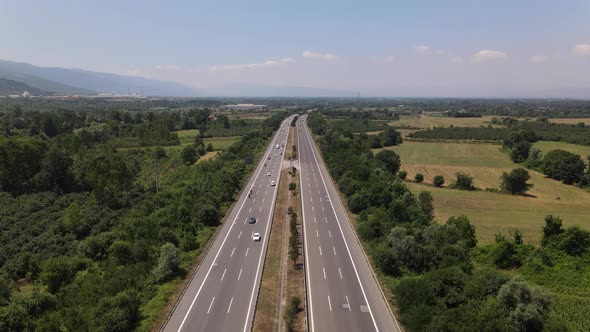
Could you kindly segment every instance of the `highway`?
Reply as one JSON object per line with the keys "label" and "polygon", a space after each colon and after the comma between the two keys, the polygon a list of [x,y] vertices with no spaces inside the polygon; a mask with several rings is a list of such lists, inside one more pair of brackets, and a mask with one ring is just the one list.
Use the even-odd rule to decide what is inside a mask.
{"label": "highway", "polygon": [[[286,144],[288,131],[292,117],[283,122],[277,131],[242,193],[225,220],[215,240],[198,268],[196,273],[165,326],[163,331],[251,331],[254,314],[262,273],[270,229],[279,182],[283,156],[279,153],[284,151],[283,144]],[[262,239],[256,243],[253,239],[253,233],[259,233]],[[258,220],[253,225],[247,221],[253,216]],[[253,193],[249,199],[249,188]],[[273,180],[277,185],[270,185]]]}
{"label": "highway", "polygon": [[306,277],[306,290],[308,305],[307,311],[309,330],[313,332],[346,331],[400,331],[399,326],[387,304],[378,283],[374,278],[371,267],[364,254],[341,201],[318,151],[306,123],[306,116],[301,116],[297,122],[298,136],[298,150],[300,166],[300,188],[302,207]]}

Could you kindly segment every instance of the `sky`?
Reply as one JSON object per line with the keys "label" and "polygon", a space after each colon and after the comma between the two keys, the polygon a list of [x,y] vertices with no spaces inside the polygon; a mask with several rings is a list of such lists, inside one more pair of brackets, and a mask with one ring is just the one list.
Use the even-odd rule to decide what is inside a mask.
{"label": "sky", "polygon": [[540,92],[576,88],[590,89],[590,1],[572,0],[510,0],[353,1],[343,0],[206,1],[58,0],[0,0],[0,59],[31,63],[36,65],[76,68],[175,81],[199,88],[211,88],[239,85],[322,88],[369,96],[502,96],[506,97],[534,95]]}

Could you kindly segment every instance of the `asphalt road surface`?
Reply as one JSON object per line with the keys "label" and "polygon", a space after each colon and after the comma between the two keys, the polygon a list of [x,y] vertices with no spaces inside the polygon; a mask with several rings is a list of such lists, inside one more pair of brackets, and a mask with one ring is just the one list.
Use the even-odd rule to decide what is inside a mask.
{"label": "asphalt road surface", "polygon": [[306,288],[308,304],[308,323],[310,332],[343,331],[401,331],[382,293],[359,243],[340,199],[306,125],[306,116],[301,116],[297,122],[298,138],[298,154],[300,165],[300,175],[304,241],[306,272]]}
{"label": "asphalt road surface", "polygon": [[[165,327],[163,331],[250,331],[252,325],[270,228],[280,177],[280,170],[283,157],[280,153],[284,152],[288,131],[292,117],[282,123],[250,180],[228,216],[212,246],[199,267],[196,273]],[[253,240],[253,233],[259,233],[262,239],[257,242]],[[258,220],[253,225],[248,222],[249,217],[254,217]],[[271,181],[276,182],[275,186],[271,186]],[[250,188],[253,194],[248,197]]]}

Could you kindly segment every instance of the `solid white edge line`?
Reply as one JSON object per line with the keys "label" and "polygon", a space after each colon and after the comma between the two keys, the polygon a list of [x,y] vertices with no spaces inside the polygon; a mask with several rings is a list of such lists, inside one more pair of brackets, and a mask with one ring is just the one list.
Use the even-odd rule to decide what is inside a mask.
{"label": "solid white edge line", "polygon": [[[234,220],[231,224],[230,228],[227,233],[214,258],[198,290],[181,323],[177,331],[180,332],[188,317],[197,298],[201,291],[204,284],[207,280],[210,273],[230,233],[243,207],[247,200],[246,198],[247,196],[244,196],[243,201],[234,218]],[[253,184],[256,183],[256,180],[260,175],[264,167],[262,165],[264,161],[262,159],[259,163],[259,169],[257,174],[252,180],[252,185],[246,186],[244,187],[247,188],[252,187]],[[271,150],[273,145],[272,144],[267,148],[267,152]],[[246,190],[241,195],[246,195]]]}
{"label": "solid white edge line", "polygon": [[[260,271],[263,256],[264,256],[266,245],[266,241],[269,236],[270,225],[272,221],[271,218],[273,216],[278,190],[280,183],[280,170],[276,176],[276,185],[274,188],[274,192],[273,199],[269,213],[264,237],[261,250],[256,274],[253,286],[245,322],[243,332],[246,332],[247,330],[249,318],[252,307],[256,285]],[[289,118],[284,121],[287,122]]]}
{"label": "solid white edge line", "polygon": [[[331,199],[330,200],[330,204],[334,213],[337,222],[348,253],[356,276],[362,292],[370,314],[375,328],[377,332],[380,331],[378,327],[373,314],[363,286],[360,279],[356,266],[353,259],[347,242],[345,237],[337,214]],[[317,159],[315,155],[316,152],[309,137],[309,133],[306,127],[305,129],[306,133],[306,137],[311,148],[313,157],[316,165],[319,171],[321,179],[327,194],[330,195],[329,191],[326,184]]]}

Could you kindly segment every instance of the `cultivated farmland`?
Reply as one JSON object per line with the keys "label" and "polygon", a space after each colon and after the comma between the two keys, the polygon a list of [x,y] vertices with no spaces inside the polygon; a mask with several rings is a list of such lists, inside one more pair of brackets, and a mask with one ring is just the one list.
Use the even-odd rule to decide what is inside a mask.
{"label": "cultivated farmland", "polygon": [[587,211],[590,204],[590,193],[574,186],[569,186],[547,178],[537,172],[529,171],[532,177],[530,181],[535,186],[528,192],[534,197],[521,197],[486,191],[468,192],[444,188],[440,189],[427,186],[432,183],[433,176],[444,175],[446,187],[454,180],[456,171],[466,173],[474,177],[475,185],[479,188],[499,188],[500,177],[503,173],[519,166],[509,160],[508,156],[501,151],[501,146],[492,144],[431,143],[419,142],[406,142],[401,145],[391,148],[401,156],[403,170],[408,172],[408,179],[413,179],[415,174],[423,173],[425,185],[411,184],[410,186],[414,191],[429,190],[433,193],[437,219],[444,221],[451,215],[466,214],[476,226],[478,236],[483,243],[493,242],[496,233],[518,228],[524,232],[525,242],[538,244],[545,215],[549,214],[560,215],[567,224],[579,224],[582,228],[590,229],[590,216]]}

